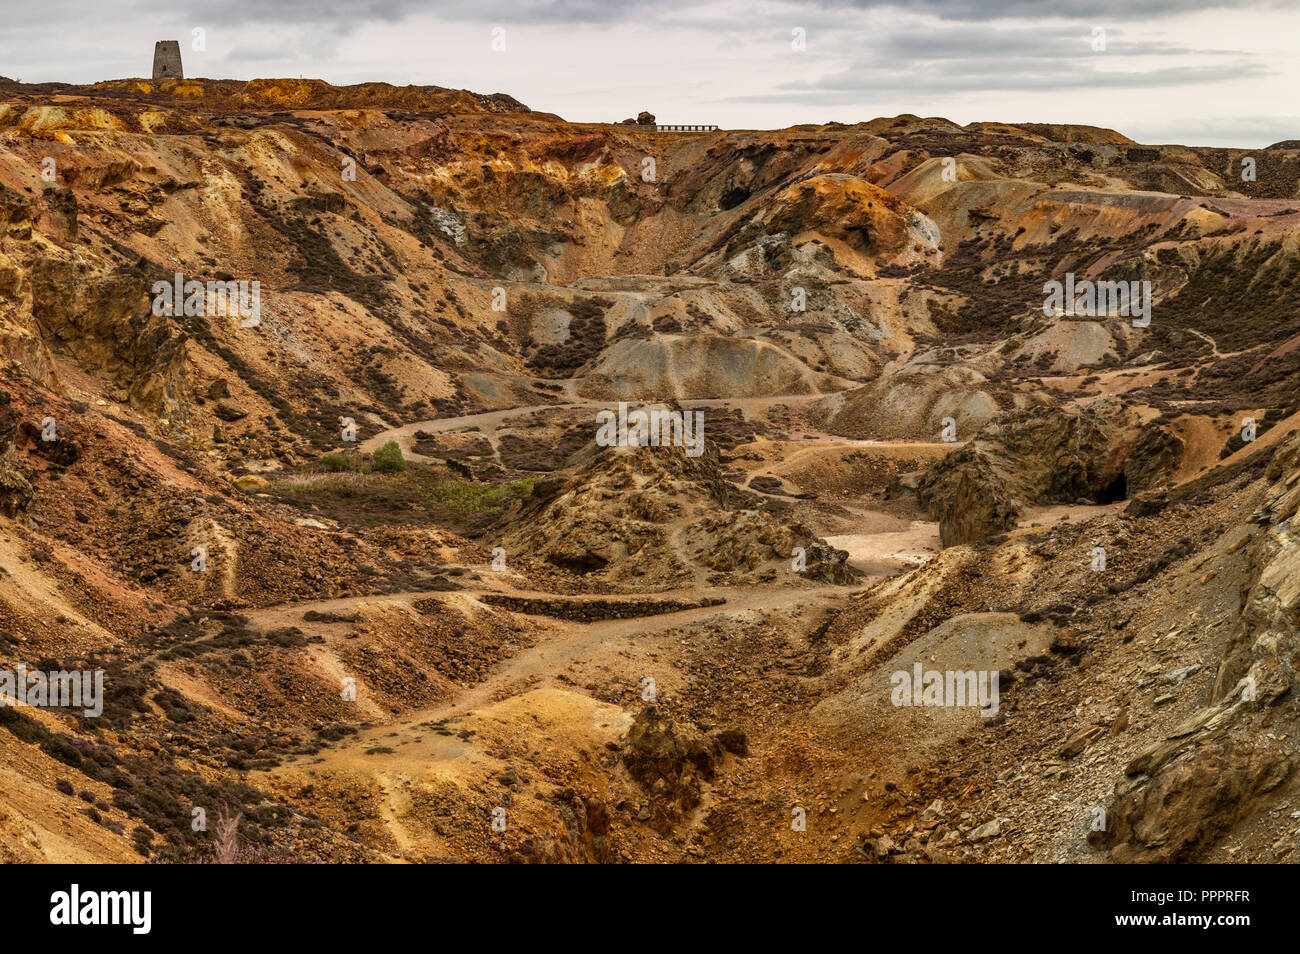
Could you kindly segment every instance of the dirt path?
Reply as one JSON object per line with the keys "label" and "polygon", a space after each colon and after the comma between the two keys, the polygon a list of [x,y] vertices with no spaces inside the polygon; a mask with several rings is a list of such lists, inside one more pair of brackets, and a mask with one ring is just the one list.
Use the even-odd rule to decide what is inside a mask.
{"label": "dirt path", "polygon": [[1020,527],[1041,527],[1064,523],[1082,522],[1104,514],[1119,513],[1130,501],[1126,499],[1114,503],[1099,505],[1077,504],[1063,504],[1029,508],[1016,526]]}
{"label": "dirt path", "polygon": [[848,563],[868,576],[888,577],[922,564],[937,555],[941,548],[938,522],[925,520],[905,520],[875,511],[868,511],[846,504],[839,504],[843,508],[855,513],[868,529],[864,532],[823,536],[828,544],[849,553]]}
{"label": "dirt path", "polygon": [[[435,434],[467,428],[478,429],[495,446],[495,432],[501,425],[514,418],[541,412],[554,412],[574,410],[617,410],[620,401],[577,401],[557,404],[540,404],[490,411],[450,418],[439,418],[404,425],[384,431],[362,442],[359,448],[364,452],[373,452],[389,440],[396,440],[407,455],[414,456],[410,450],[417,431]],[[730,409],[740,409],[749,420],[755,412],[777,404],[796,404],[807,403],[828,396],[824,394],[801,394],[738,399],[718,398],[680,400],[679,404],[684,408],[726,407]],[[646,402],[633,401],[624,403],[635,406]]]}
{"label": "dirt path", "polygon": [[[491,594],[499,594],[538,599],[579,602],[600,602],[610,600],[658,599],[666,601],[704,597],[719,597],[727,600],[725,607],[742,606],[769,596],[789,596],[825,592],[846,592],[853,588],[793,586],[756,589],[751,586],[719,587],[686,587],[660,591],[566,596],[547,591],[538,591],[512,585],[507,574],[501,574],[502,581],[499,585],[470,587],[454,590],[418,590],[334,598],[326,600],[281,604],[242,611],[257,627],[266,628],[301,624],[303,615],[310,611],[325,613],[346,611],[369,605],[409,604],[425,598],[476,597]],[[485,577],[497,576],[485,565],[473,568],[483,571]],[[668,613],[639,619],[656,619],[679,614]]]}
{"label": "dirt path", "polygon": [[[327,638],[325,646],[338,635],[338,623],[303,621],[308,611],[341,613],[370,606],[403,606],[415,612],[412,603],[424,599],[470,599],[499,593],[528,598],[598,602],[605,599],[681,599],[720,598],[726,601],[718,605],[686,608],[654,615],[587,622],[564,620],[549,616],[519,613],[541,621],[537,643],[504,661],[486,680],[457,692],[447,704],[418,713],[418,722],[465,712],[487,703],[498,690],[531,678],[556,675],[573,662],[587,657],[596,649],[718,616],[730,617],[791,607],[819,605],[841,601],[878,581],[870,578],[852,586],[789,586],[758,589],[751,587],[693,587],[653,593],[566,597],[506,585],[449,591],[421,591],[353,597],[276,606],[246,612],[253,626],[266,630],[292,625]],[[316,658],[318,667],[331,669],[328,659]]]}
{"label": "dirt path", "polygon": [[[628,667],[632,658],[648,653],[654,658],[653,636],[716,617],[738,620],[767,612],[793,609],[811,613],[840,605],[863,590],[862,586],[781,586],[764,590],[751,587],[719,587],[676,591],[662,596],[718,596],[727,603],[638,618],[604,620],[587,623],[542,617],[535,644],[503,661],[481,682],[460,688],[446,702],[374,724],[314,755],[290,759],[269,773],[281,778],[339,770],[370,777],[378,791],[380,820],[401,853],[418,846],[401,820],[409,799],[403,790],[408,779],[431,771],[456,774],[487,757],[472,743],[430,730],[432,724],[471,716],[505,699],[517,699],[521,694],[541,687],[563,692],[566,672],[574,663]],[[376,599],[363,597],[265,609],[251,614],[260,625],[279,624],[309,608],[340,610]],[[453,598],[467,593],[440,591],[419,596]],[[378,598],[390,603],[412,598],[416,593]]]}
{"label": "dirt path", "polygon": [[1210,345],[1214,359],[1224,358],[1224,356],[1219,350],[1217,344],[1213,338],[1206,334],[1198,330],[1191,328],[1186,328],[1188,332],[1205,341]]}
{"label": "dirt path", "polygon": [[497,691],[533,678],[557,675],[573,662],[588,658],[597,651],[609,652],[621,644],[718,616],[735,617],[798,606],[803,607],[820,606],[839,601],[860,591],[861,587],[824,586],[820,587],[785,587],[763,590],[742,587],[685,591],[683,595],[720,596],[727,599],[727,604],[685,610],[653,616],[598,621],[589,623],[556,620],[551,631],[533,646],[504,661],[486,680],[457,694],[451,702],[423,713],[421,720],[444,718],[471,710],[487,703]]}

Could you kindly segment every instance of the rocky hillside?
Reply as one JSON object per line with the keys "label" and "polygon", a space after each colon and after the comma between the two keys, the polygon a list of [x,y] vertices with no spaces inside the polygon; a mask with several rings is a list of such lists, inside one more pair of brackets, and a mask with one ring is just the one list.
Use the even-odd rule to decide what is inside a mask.
{"label": "rocky hillside", "polygon": [[[224,861],[216,820],[233,827],[242,857],[274,861],[1078,861],[1291,860],[1296,717],[1291,689],[1298,573],[1289,530],[1300,482],[1300,147],[1236,150],[1144,145],[1100,127],[897,118],[776,130],[662,134],[647,126],[570,123],[499,93],[281,80],[24,85],[0,78],[0,670],[101,671],[104,709],[0,705],[0,860]],[[999,674],[999,712],[895,704],[892,677],[915,666]],[[597,422],[630,407],[700,417],[699,448],[601,441]],[[1049,283],[1138,282],[1149,315],[1046,307]]]}

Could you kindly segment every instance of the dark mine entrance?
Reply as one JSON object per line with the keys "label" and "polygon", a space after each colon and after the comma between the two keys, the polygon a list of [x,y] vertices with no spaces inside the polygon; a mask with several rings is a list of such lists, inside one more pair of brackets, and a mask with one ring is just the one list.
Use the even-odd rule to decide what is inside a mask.
{"label": "dark mine entrance", "polygon": [[1128,499],[1126,476],[1121,472],[1112,482],[1097,492],[1096,499],[1099,504],[1108,504]]}

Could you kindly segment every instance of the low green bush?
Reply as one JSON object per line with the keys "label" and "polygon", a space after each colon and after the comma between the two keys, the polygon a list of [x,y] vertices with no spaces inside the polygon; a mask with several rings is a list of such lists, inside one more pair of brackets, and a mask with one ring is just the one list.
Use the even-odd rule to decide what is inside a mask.
{"label": "low green bush", "polygon": [[388,473],[402,471],[408,469],[399,444],[394,440],[389,440],[373,454],[373,466],[375,470]]}

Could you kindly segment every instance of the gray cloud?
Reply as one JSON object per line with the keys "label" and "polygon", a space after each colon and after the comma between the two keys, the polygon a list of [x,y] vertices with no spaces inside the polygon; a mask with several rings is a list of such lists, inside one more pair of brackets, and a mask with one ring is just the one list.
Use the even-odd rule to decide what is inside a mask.
{"label": "gray cloud", "polygon": [[[371,80],[428,83],[510,93],[534,106],[577,119],[617,119],[633,105],[693,122],[702,107],[721,125],[777,125],[834,118],[850,121],[901,112],[961,112],[966,121],[1035,113],[1047,121],[1117,125],[1150,115],[1166,124],[1132,132],[1141,138],[1167,128],[1164,141],[1206,141],[1213,130],[1239,129],[1254,144],[1295,137],[1284,122],[1233,125],[1243,103],[1256,112],[1290,113],[1294,77],[1285,35],[1299,20],[1277,0],[1243,0],[1219,17],[1224,3],[1197,0],[1072,0],[760,0],[561,0],[175,0],[137,0],[106,6],[102,0],[47,0],[7,8],[0,36],[0,72],[27,80],[81,82],[147,74],[155,39],[179,39],[189,75],[234,78],[303,75],[343,83]],[[505,25],[512,39],[509,57],[487,54],[487,29]],[[208,29],[208,52],[187,53],[192,28]],[[790,47],[791,27],[807,30],[807,51],[796,54]],[[1105,53],[1091,51],[1093,26],[1107,28]]]}
{"label": "gray cloud", "polygon": [[[690,0],[432,0],[254,0],[207,0],[174,8],[186,11],[185,17],[220,22],[255,20],[270,22],[397,21],[415,14],[429,14],[445,20],[499,20],[509,23],[558,24],[568,23],[663,22],[679,12],[704,5]],[[978,22],[1011,18],[1036,20],[1059,19],[1086,21],[1102,17],[1145,19],[1219,9],[1281,9],[1291,5],[1290,0],[1144,0],[1139,10],[1131,0],[970,0],[791,0],[783,5],[789,11],[815,16],[855,11],[888,10],[931,15],[944,20]]]}
{"label": "gray cloud", "polygon": [[867,103],[884,95],[979,93],[1022,91],[1110,90],[1186,86],[1242,79],[1265,73],[1264,68],[1249,64],[1208,68],[1174,67],[1143,72],[1117,71],[1094,71],[1065,75],[1034,71],[990,71],[982,75],[973,71],[929,70],[899,76],[896,72],[872,70],[817,84],[785,84],[780,90],[732,97],[737,102],[768,103],[795,103],[809,105]]}
{"label": "gray cloud", "polygon": [[[325,24],[344,33],[371,22],[395,23],[417,15],[429,15],[442,20],[546,25],[627,23],[667,24],[710,4],[701,0],[193,0],[164,6],[150,0],[114,3],[110,12],[102,0],[52,0],[35,4],[10,5],[5,11],[6,30],[73,23],[93,23],[107,14],[118,20],[150,21],[159,25],[238,25],[250,23]],[[793,15],[822,21],[857,12],[890,11],[928,15],[948,22],[984,22],[1009,19],[1091,21],[1109,17],[1117,21],[1151,19],[1210,10],[1283,9],[1295,6],[1293,0],[1143,0],[1139,10],[1131,0],[944,0],[786,0],[729,22],[740,29],[763,16],[790,19]]]}
{"label": "gray cloud", "polygon": [[[855,102],[854,97],[892,93],[1137,89],[1219,83],[1269,75],[1270,67],[1242,50],[1196,48],[1107,28],[1103,51],[1094,51],[1092,28],[1062,24],[1002,26],[970,23],[919,24],[903,22],[883,27],[873,35],[869,53],[857,52],[818,77],[784,81],[764,91],[737,96],[739,101],[775,103]],[[810,33],[809,48],[821,39]],[[842,41],[832,34],[828,41],[836,45]]]}
{"label": "gray cloud", "polygon": [[1102,17],[1112,17],[1120,19],[1155,19],[1167,16],[1205,11],[1249,8],[1260,9],[1285,9],[1293,4],[1288,0],[1246,0],[1240,3],[1229,0],[1142,0],[1140,6],[1133,0],[1006,0],[910,0],[905,4],[889,0],[824,0],[827,6],[866,10],[893,7],[915,13],[931,14],[947,20],[976,21],[1016,18],[1035,20],[1058,19],[1089,21]]}
{"label": "gray cloud", "polygon": [[419,14],[428,14],[447,21],[503,22],[509,24],[597,24],[649,18],[657,19],[667,12],[692,6],[690,0],[530,0],[434,0],[305,0],[230,0],[210,0],[176,7],[185,11],[183,19],[223,23],[237,23],[251,21],[292,23],[331,22],[344,29],[370,22],[397,22]]}
{"label": "gray cloud", "polygon": [[1177,143],[1216,146],[1240,146],[1245,142],[1253,142],[1264,146],[1280,141],[1300,138],[1300,115],[1286,115],[1268,116],[1256,115],[1206,118],[1182,118],[1152,117],[1128,124],[1125,132],[1141,142],[1159,144]]}

